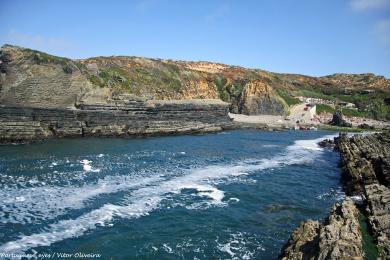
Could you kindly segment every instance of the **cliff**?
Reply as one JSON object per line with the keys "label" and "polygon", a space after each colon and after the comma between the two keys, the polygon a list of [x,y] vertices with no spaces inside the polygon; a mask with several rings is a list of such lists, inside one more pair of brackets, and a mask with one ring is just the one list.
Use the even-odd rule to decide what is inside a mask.
{"label": "cliff", "polygon": [[53,108],[14,107],[0,106],[0,143],[24,142],[55,137],[109,136],[118,136],[122,137],[131,136],[166,135],[212,132],[232,127],[232,123],[228,115],[228,104],[219,100],[159,101],[132,100],[127,99],[123,100],[111,100],[111,103],[96,103],[92,104],[84,103],[77,104],[77,109]]}
{"label": "cliff", "polygon": [[[220,99],[231,104],[229,108],[230,112],[252,115],[257,114],[285,114],[291,105],[297,101],[292,97],[296,95],[317,96],[326,95],[330,98],[347,99],[358,103],[362,108],[367,107],[374,101],[383,102],[384,97],[390,97],[390,80],[383,77],[370,74],[337,74],[324,77],[312,77],[301,75],[273,73],[258,69],[248,69],[236,66],[207,62],[191,62],[121,56],[99,57],[80,60],[75,60],[54,56],[41,52],[9,45],[4,45],[0,51],[0,103],[4,105],[52,108],[74,108],[75,104],[81,102],[90,102],[107,103],[109,99],[122,94],[129,94],[147,99],[164,100],[199,99]],[[359,92],[370,88],[375,91],[362,98]],[[342,96],[348,90],[349,96]],[[386,105],[382,108],[387,109]]]}

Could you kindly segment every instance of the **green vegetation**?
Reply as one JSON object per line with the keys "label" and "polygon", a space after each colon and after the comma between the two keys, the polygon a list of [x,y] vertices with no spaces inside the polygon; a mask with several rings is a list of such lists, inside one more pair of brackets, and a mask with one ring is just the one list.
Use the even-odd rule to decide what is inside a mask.
{"label": "green vegetation", "polygon": [[219,76],[213,81],[216,85],[219,96],[221,100],[229,102],[232,98],[233,97],[234,97],[238,98],[241,94],[242,93],[247,82],[244,80],[236,80],[231,84],[227,84],[227,80],[223,76]]}
{"label": "green vegetation", "polygon": [[317,104],[316,106],[316,110],[317,114],[328,113],[334,113],[335,111],[335,109],[329,105],[323,104]]}
{"label": "green vegetation", "polygon": [[174,91],[178,91],[180,90],[182,86],[180,80],[179,80],[175,78],[162,78],[163,82],[165,82],[166,86],[167,86]]}
{"label": "green vegetation", "polygon": [[40,52],[34,51],[32,54],[32,60],[38,64],[51,63],[59,64],[63,64],[69,61],[69,59],[55,56]]}
{"label": "green vegetation", "polygon": [[64,72],[68,74],[70,74],[73,72],[74,68],[79,68],[73,64],[72,60],[66,58],[50,55],[46,53],[41,52],[29,49],[26,49],[32,61],[36,63],[37,64],[47,64],[52,63],[56,64],[61,65]]}
{"label": "green vegetation", "polygon": [[342,127],[327,125],[323,124],[319,124],[321,125],[318,125],[318,128],[322,130],[326,130],[338,132],[357,132],[355,133],[370,131],[369,129],[365,129],[350,127]]}
{"label": "green vegetation", "polygon": [[367,117],[370,115],[365,111],[360,111],[356,109],[342,108],[342,113],[344,116],[353,117]]}
{"label": "green vegetation", "polygon": [[383,101],[373,101],[368,107],[368,114],[373,118],[379,120],[390,120],[390,105],[386,105]]}
{"label": "green vegetation", "polygon": [[299,90],[298,92],[298,96],[299,95],[306,97],[318,98],[326,100],[335,100],[335,98],[324,93],[319,91],[309,90]]}
{"label": "green vegetation", "polygon": [[66,63],[62,65],[63,71],[68,74],[70,74],[74,71],[73,70],[71,65],[67,63]]}
{"label": "green vegetation", "polygon": [[288,106],[292,106],[300,103],[301,102],[297,99],[291,96],[291,94],[284,90],[280,89],[276,89],[277,94],[285,101]]}
{"label": "green vegetation", "polygon": [[363,239],[363,248],[365,255],[365,259],[377,259],[379,255],[377,247],[372,236],[369,232],[367,225],[367,221],[366,216],[361,213],[359,213],[359,220],[360,228]]}
{"label": "green vegetation", "polygon": [[[317,90],[312,88],[310,89],[304,89],[297,91],[297,94],[307,97],[318,98],[328,100],[332,100],[338,102],[347,102],[352,103],[356,105],[357,109],[343,108],[342,111],[343,115],[351,117],[367,117],[372,118],[378,120],[390,120],[390,105],[385,105],[383,101],[385,97],[389,97],[390,93],[382,90],[376,90],[375,92],[367,94],[362,94],[361,91],[357,90],[352,91],[351,95],[346,95],[335,89],[326,91],[320,88]],[[324,105],[317,105],[317,113],[330,112],[331,114],[334,110],[331,107]]]}
{"label": "green vegetation", "polygon": [[91,75],[90,74],[89,79],[92,83],[92,84],[102,87],[104,87],[104,83],[100,80],[100,78],[95,75]]}

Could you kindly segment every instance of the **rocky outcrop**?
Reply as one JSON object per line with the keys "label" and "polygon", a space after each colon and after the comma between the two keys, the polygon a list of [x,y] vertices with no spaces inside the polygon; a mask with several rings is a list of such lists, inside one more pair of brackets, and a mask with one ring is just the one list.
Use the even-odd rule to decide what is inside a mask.
{"label": "rocky outcrop", "polygon": [[390,189],[384,185],[377,184],[365,185],[365,195],[367,206],[366,210],[369,217],[369,223],[372,231],[376,238],[378,246],[379,253],[381,256],[389,258],[390,256]]}
{"label": "rocky outcrop", "polygon": [[315,257],[319,251],[319,239],[320,223],[317,221],[309,220],[305,222],[302,222],[299,227],[294,231],[285,247],[283,248],[282,253],[279,258],[284,260],[293,259],[315,259]]}
{"label": "rocky outcrop", "polygon": [[369,135],[357,135],[350,137],[343,135],[336,139],[337,147],[340,152],[341,158],[342,173],[345,189],[348,194],[362,196],[365,209],[365,215],[367,215],[370,228],[377,243],[379,254],[383,259],[390,259],[390,132]]}
{"label": "rocky outcrop", "polygon": [[294,231],[286,246],[283,250],[280,259],[363,259],[364,253],[363,254],[362,238],[358,218],[359,212],[351,199],[347,198],[342,204],[336,204],[332,209],[329,216],[322,225],[317,221],[310,220],[302,223],[298,229]]}
{"label": "rocky outcrop", "polygon": [[0,142],[22,142],[53,137],[110,136],[141,136],[212,132],[233,127],[228,114],[228,104],[218,100],[165,101],[118,100],[112,103],[90,104],[82,103],[78,105],[78,109],[52,109],[17,107],[0,106]]}
{"label": "rocky outcrop", "polygon": [[330,148],[334,149],[335,147],[335,143],[333,139],[325,139],[321,141],[317,144],[321,147],[326,148]]}
{"label": "rocky outcrop", "polygon": [[[342,179],[345,192],[349,195],[357,196],[362,198],[362,214],[367,215],[369,228],[375,240],[379,256],[383,259],[390,259],[390,142],[390,132],[376,134],[347,136],[346,134],[342,134],[332,142],[331,140],[324,140],[320,145],[327,147],[334,144],[341,157]],[[358,218],[359,212],[352,200],[347,197],[341,205],[337,204],[333,207],[330,215],[322,225],[315,221],[310,220],[301,224],[299,228],[295,230],[279,258],[286,259],[362,259],[364,255],[362,243],[362,236]]]}
{"label": "rocky outcrop", "polygon": [[342,178],[344,183],[345,191],[350,195],[360,195],[364,193],[364,186],[372,184],[381,184],[387,187],[390,185],[390,132],[385,133],[368,135],[356,135],[349,137],[345,134],[341,134],[336,140],[337,149],[340,151],[342,171]]}
{"label": "rocky outcrop", "polygon": [[284,114],[283,100],[277,97],[272,88],[262,81],[253,81],[248,83],[247,83],[242,93],[240,101],[240,106],[239,112],[242,114],[251,115],[262,114],[277,115]]}
{"label": "rocky outcrop", "polygon": [[343,118],[342,112],[339,110],[338,110],[333,113],[333,115],[332,120],[328,123],[331,125],[343,127],[352,127],[352,124],[345,121]]}
{"label": "rocky outcrop", "polygon": [[336,204],[331,211],[329,218],[325,222],[323,226],[321,227],[319,235],[319,250],[318,259],[362,259],[364,254],[363,252],[362,239],[358,217],[359,216],[359,212],[351,199],[347,198],[342,204]]}

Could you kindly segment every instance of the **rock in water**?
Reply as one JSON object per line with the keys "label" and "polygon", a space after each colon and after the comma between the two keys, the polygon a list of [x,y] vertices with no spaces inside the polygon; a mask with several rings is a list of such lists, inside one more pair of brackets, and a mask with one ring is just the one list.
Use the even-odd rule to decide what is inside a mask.
{"label": "rock in water", "polygon": [[329,139],[325,139],[321,141],[317,144],[321,147],[326,148],[333,148],[331,149],[335,148],[335,144],[334,140]]}

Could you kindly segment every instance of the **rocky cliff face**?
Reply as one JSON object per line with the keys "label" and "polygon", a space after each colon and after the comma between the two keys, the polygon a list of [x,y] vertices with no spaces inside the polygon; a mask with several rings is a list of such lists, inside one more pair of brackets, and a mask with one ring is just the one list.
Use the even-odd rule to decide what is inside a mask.
{"label": "rocky cliff face", "polygon": [[0,56],[0,104],[23,106],[55,108],[73,107],[78,102],[101,103],[122,94],[131,94],[143,98],[161,100],[192,99],[213,99],[217,98],[230,103],[230,112],[249,114],[284,114],[288,108],[285,101],[291,95],[302,90],[321,91],[326,94],[338,93],[342,90],[351,86],[355,89],[364,89],[369,88],[390,91],[390,81],[382,77],[370,74],[356,75],[338,74],[320,78],[289,74],[278,74],[256,69],[247,69],[240,67],[208,62],[191,62],[119,56],[105,57],[98,57],[81,60],[74,60],[53,56],[45,53],[8,45],[1,47]]}
{"label": "rocky cliff face", "polygon": [[6,46],[2,48],[0,56],[0,70],[1,74],[0,83],[0,102],[4,105],[10,105],[40,107],[71,107],[80,96],[87,92],[93,92],[93,85],[87,78],[78,68],[76,62],[63,58],[56,57],[41,53],[19,48]]}
{"label": "rocky cliff face", "polygon": [[24,142],[55,137],[109,136],[118,136],[122,137],[133,136],[168,135],[212,132],[233,127],[228,114],[228,104],[218,100],[162,101],[122,100],[112,100],[111,103],[91,104],[82,103],[78,104],[78,109],[59,109],[14,107],[0,106],[0,143]]}
{"label": "rocky cliff face", "polygon": [[253,81],[248,83],[247,83],[241,95],[240,101],[239,112],[242,114],[252,115],[261,114],[266,114],[279,115],[284,113],[285,106],[283,100],[277,95],[275,93],[271,87],[262,81]]}

